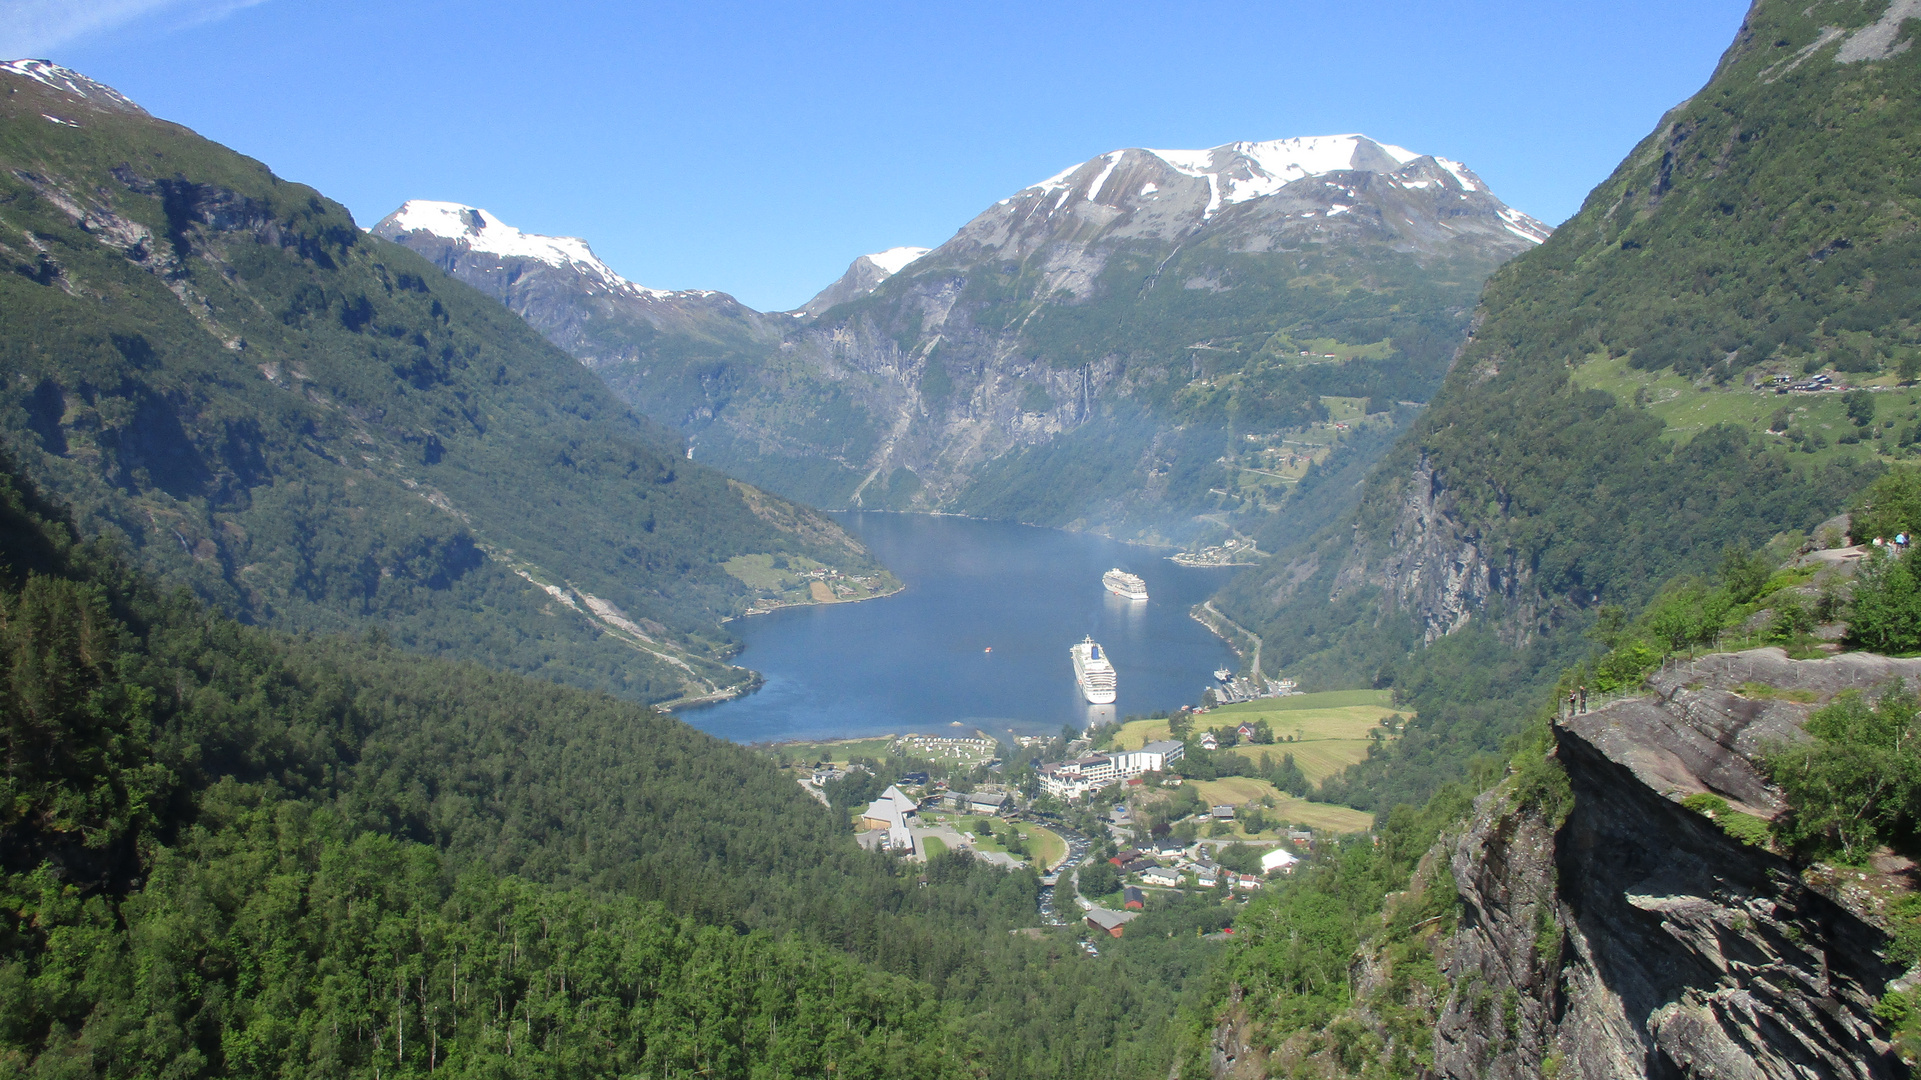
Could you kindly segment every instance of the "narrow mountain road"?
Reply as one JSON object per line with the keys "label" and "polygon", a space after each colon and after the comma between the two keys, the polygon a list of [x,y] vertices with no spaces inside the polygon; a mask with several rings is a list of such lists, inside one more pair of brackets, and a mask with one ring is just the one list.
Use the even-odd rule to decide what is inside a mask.
{"label": "narrow mountain road", "polygon": [[[1260,657],[1262,646],[1262,638],[1236,623],[1217,610],[1210,599],[1200,606],[1210,615],[1230,627],[1252,641],[1253,647],[1249,670],[1250,674],[1258,676],[1260,671]],[[1205,624],[1207,620],[1201,620]]]}

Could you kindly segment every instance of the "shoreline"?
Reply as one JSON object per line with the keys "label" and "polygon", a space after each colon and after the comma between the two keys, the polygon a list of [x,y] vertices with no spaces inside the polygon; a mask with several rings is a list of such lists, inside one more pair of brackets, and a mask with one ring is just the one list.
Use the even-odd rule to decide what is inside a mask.
{"label": "shoreline", "polygon": [[807,607],[824,607],[863,602],[891,597],[905,591],[908,586],[904,582],[894,588],[887,591],[860,597],[824,601],[811,599],[805,602],[785,603],[767,608],[753,608],[736,615],[727,616],[720,620],[722,624],[755,616],[766,615],[785,610]]}

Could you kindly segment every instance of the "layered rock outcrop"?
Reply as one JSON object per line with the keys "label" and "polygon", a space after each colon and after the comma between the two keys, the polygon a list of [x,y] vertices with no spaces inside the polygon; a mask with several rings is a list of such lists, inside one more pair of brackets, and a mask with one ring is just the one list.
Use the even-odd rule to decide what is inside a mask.
{"label": "layered rock outcrop", "polygon": [[1765,817],[1783,806],[1754,762],[1762,747],[1799,738],[1807,715],[1838,693],[1921,676],[1921,661],[1852,654],[1816,661],[1791,661],[1777,648],[1710,656],[1655,676],[1649,694],[1557,722],[1554,736],[1574,797],[1563,821],[1542,805],[1517,806],[1503,789],[1484,797],[1451,855],[1463,916],[1442,957],[1453,990],[1436,1027],[1435,1071],[1449,1077],[1838,1077],[1907,1076],[1873,1010],[1888,981],[1897,976],[1871,906],[1768,850],[1740,842],[1680,801],[1703,791],[1724,797],[1735,809]]}

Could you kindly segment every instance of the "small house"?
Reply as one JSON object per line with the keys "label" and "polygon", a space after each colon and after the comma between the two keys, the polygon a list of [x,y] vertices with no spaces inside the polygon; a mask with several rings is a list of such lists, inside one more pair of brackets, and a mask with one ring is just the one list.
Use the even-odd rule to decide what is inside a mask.
{"label": "small house", "polygon": [[1088,911],[1085,917],[1085,921],[1089,927],[1106,933],[1113,937],[1118,938],[1122,936],[1125,924],[1137,917],[1138,913],[1133,911],[1117,911],[1097,907]]}
{"label": "small house", "polygon": [[975,814],[996,815],[1008,808],[1009,799],[1006,794],[976,791],[969,795],[969,810]]}
{"label": "small house", "polygon": [[1141,872],[1141,879],[1146,884],[1164,887],[1172,887],[1179,884],[1179,874],[1173,870],[1163,867],[1155,866]]}
{"label": "small house", "polygon": [[1136,849],[1130,848],[1119,852],[1107,861],[1118,867],[1123,867],[1128,863],[1141,857],[1143,853]]}
{"label": "small house", "polygon": [[1144,909],[1144,893],[1140,888],[1133,886],[1127,886],[1124,890],[1124,908],[1136,911]]}
{"label": "small house", "polygon": [[1238,735],[1243,739],[1251,739],[1256,733],[1255,729],[1250,723],[1244,722],[1236,729]]}
{"label": "small house", "polygon": [[1261,868],[1263,873],[1271,873],[1277,870],[1284,872],[1291,872],[1292,867],[1300,860],[1285,849],[1277,847],[1263,854],[1261,860]]}
{"label": "small house", "polygon": [[1200,744],[1206,750],[1211,751],[1219,749],[1219,740],[1213,731],[1210,730],[1203,733],[1200,738]]}
{"label": "small house", "polygon": [[1210,816],[1217,820],[1233,820],[1236,816],[1236,808],[1230,804],[1213,805],[1210,809]]}
{"label": "small house", "polygon": [[1122,872],[1128,874],[1137,874],[1156,867],[1156,863],[1143,858],[1136,858],[1124,864],[1121,868]]}

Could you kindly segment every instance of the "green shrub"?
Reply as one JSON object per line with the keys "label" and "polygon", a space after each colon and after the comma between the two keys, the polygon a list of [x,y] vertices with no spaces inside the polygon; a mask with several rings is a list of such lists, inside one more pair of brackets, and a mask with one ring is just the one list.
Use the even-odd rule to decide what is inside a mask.
{"label": "green shrub", "polygon": [[1849,637],[1854,643],[1877,652],[1903,654],[1921,650],[1921,583],[1916,577],[1912,558],[1876,552],[1858,571],[1849,603]]}
{"label": "green shrub", "polygon": [[1769,748],[1761,760],[1770,778],[1786,794],[1791,809],[1775,822],[1774,831],[1787,846],[1812,856],[1836,856],[1850,862],[1862,859],[1879,844],[1908,838],[1913,832],[1912,800],[1921,790],[1921,752],[1917,752],[1917,701],[1898,680],[1873,704],[1857,691],[1844,692],[1834,703],[1812,715],[1806,726],[1809,741]]}
{"label": "green shrub", "polygon": [[1914,532],[1921,524],[1921,469],[1903,467],[1890,470],[1872,483],[1852,505],[1850,533],[1857,542],[1866,542],[1877,536],[1890,538],[1901,532]]}

